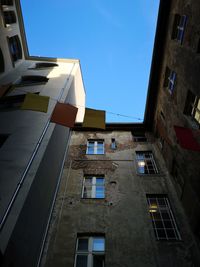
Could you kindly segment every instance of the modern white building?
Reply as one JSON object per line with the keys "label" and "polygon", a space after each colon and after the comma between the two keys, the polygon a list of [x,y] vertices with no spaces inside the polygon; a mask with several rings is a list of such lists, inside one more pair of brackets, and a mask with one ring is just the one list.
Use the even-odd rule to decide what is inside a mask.
{"label": "modern white building", "polygon": [[[29,56],[24,29],[23,20],[19,0],[2,0],[0,6],[0,126],[0,249],[0,266],[36,266],[39,258],[57,190],[59,183],[70,137],[70,128],[50,122],[51,116],[57,102],[68,103],[78,107],[77,122],[82,122],[85,106],[85,93],[79,60],[71,59],[46,58]],[[28,110],[21,110],[20,107],[27,93],[31,93],[49,97],[49,103],[47,112]]]}

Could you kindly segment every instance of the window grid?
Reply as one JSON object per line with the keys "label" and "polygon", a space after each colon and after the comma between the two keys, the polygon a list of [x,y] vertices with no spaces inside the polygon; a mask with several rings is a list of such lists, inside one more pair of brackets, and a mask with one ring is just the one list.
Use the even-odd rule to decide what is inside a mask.
{"label": "window grid", "polygon": [[104,141],[102,140],[88,140],[87,145],[87,149],[86,154],[104,154]]}
{"label": "window grid", "polygon": [[149,207],[149,211],[151,218],[155,235],[157,240],[180,240],[181,238],[171,209],[170,206],[168,198],[165,196],[152,195],[148,196],[147,194],[147,200]]}
{"label": "window grid", "polygon": [[96,198],[101,199],[105,198],[105,184],[104,177],[102,176],[97,176],[99,177],[93,176],[85,176],[84,179],[83,183],[82,198]]}
{"label": "window grid", "polygon": [[146,151],[142,151],[140,152],[136,152],[137,170],[139,174],[154,174],[158,173],[158,170],[153,156],[152,152]]}
{"label": "window grid", "polygon": [[77,238],[76,249],[75,263],[75,267],[93,267],[97,266],[100,267],[104,267],[105,246],[105,238],[102,236],[94,236],[89,237],[87,236],[79,237]]}

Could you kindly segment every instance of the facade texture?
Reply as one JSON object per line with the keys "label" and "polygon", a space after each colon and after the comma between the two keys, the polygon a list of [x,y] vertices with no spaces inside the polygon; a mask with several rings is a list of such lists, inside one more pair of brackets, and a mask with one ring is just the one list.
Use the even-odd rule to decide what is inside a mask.
{"label": "facade texture", "polygon": [[[83,117],[83,108],[85,104],[85,94],[79,61],[65,59],[34,57],[29,56],[24,32],[22,15],[19,1],[1,1],[0,8],[0,91],[0,207],[0,266],[36,266],[39,258],[57,188],[59,183],[60,175],[70,136],[70,129],[66,127],[50,122],[51,115],[57,102],[70,103],[76,106],[80,106],[77,120],[81,121]],[[21,110],[20,107],[27,93],[49,97],[49,103],[47,112],[27,110]]]}

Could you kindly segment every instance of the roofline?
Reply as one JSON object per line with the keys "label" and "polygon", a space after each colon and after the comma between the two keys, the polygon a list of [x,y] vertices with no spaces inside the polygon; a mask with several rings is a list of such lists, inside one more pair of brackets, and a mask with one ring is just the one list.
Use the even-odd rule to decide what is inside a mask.
{"label": "roofline", "polygon": [[148,89],[147,94],[147,98],[146,102],[144,120],[145,128],[152,130],[156,107],[158,95],[159,88],[159,84],[160,80],[162,67],[164,52],[166,42],[167,34],[168,26],[167,28],[169,16],[170,14],[171,0],[160,0],[159,10],[158,15],[156,31],[152,58],[151,68],[150,72]]}
{"label": "roofline", "polygon": [[134,130],[143,132],[144,130],[145,132],[145,125],[142,123],[106,123],[106,127],[104,131],[104,129],[99,129],[86,127],[82,127],[82,123],[75,123],[74,127],[71,129],[74,131],[89,131],[93,132],[96,131],[100,132],[120,130],[125,131],[134,131]]}

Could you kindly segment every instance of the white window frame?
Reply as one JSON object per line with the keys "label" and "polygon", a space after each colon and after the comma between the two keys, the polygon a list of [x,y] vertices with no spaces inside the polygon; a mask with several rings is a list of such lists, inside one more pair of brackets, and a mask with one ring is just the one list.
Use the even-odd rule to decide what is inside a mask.
{"label": "white window frame", "polygon": [[[87,267],[93,267],[93,256],[97,255],[104,256],[105,256],[105,237],[103,236],[80,236],[82,237],[78,237],[76,243],[76,249],[75,260],[74,267],[76,267],[77,261],[77,256],[80,255],[87,256]],[[104,250],[100,251],[94,251],[93,248],[93,244],[95,239],[103,239],[104,241]],[[83,251],[79,251],[78,248],[78,243],[80,239],[88,239],[88,250]],[[103,263],[103,267],[105,266],[105,260]]]}
{"label": "white window frame", "polygon": [[[154,194],[156,195],[147,195],[147,200],[149,208],[149,211],[156,239],[159,240],[167,240],[172,241],[181,240],[181,237],[174,217],[168,198],[166,195],[158,195]],[[156,203],[154,205],[151,203],[151,199],[155,199]],[[163,205],[159,205],[159,200],[163,200],[161,201],[166,204]],[[173,232],[174,236],[170,236],[168,231],[169,231]],[[158,231],[162,231],[165,235],[160,235]],[[169,229],[166,225],[167,222],[171,227]],[[157,216],[159,216],[161,220],[158,220]],[[168,219],[164,218],[167,216],[164,214],[167,214]],[[160,225],[158,227],[157,224],[159,221]]]}
{"label": "white window frame", "polygon": [[173,93],[175,86],[176,80],[176,76],[177,76],[175,71],[171,70],[170,69],[170,74],[168,78],[168,82],[169,80],[168,84],[168,88],[171,94]]}
{"label": "white window frame", "polygon": [[[98,199],[104,199],[105,197],[105,178],[102,174],[102,176],[92,176],[88,175],[84,177],[82,189],[82,198],[85,199],[89,199],[93,198]],[[96,189],[98,185],[99,187],[102,185],[99,185],[96,183],[98,178],[104,179],[104,182],[102,186],[104,190],[104,197],[100,197],[102,198],[96,196]],[[91,188],[92,186],[91,195],[90,197],[85,197],[84,194],[84,190],[87,178],[88,180],[89,178],[92,179]]]}
{"label": "white window frame", "polygon": [[[104,140],[95,140],[91,139],[87,141],[87,147],[86,154],[89,155],[103,155],[105,153]],[[103,142],[103,149],[102,153],[98,153],[98,144],[100,143],[102,144]],[[94,143],[93,148],[93,153],[89,153],[89,147],[90,143]]]}
{"label": "white window frame", "polygon": [[187,16],[185,15],[181,15],[180,18],[179,25],[177,27],[177,31],[178,29],[177,34],[177,40],[181,43],[183,42],[183,38],[186,24],[187,18]]}
{"label": "white window frame", "polygon": [[[158,169],[155,162],[153,154],[151,151],[136,151],[136,159],[137,169],[137,173],[140,175],[151,175],[158,174]],[[151,162],[153,169],[153,173],[150,172],[148,161],[152,161]],[[140,168],[144,168],[144,172],[142,172],[141,173]],[[147,173],[145,173],[145,165],[146,167]],[[149,155],[149,157],[145,156],[148,155]]]}

